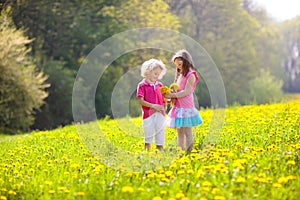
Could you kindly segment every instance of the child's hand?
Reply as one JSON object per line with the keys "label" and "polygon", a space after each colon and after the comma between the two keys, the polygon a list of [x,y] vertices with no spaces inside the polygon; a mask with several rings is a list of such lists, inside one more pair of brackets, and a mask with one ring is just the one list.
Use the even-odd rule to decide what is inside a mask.
{"label": "child's hand", "polygon": [[159,111],[164,110],[164,106],[159,105],[155,104],[154,104],[152,108],[156,110],[157,111]]}
{"label": "child's hand", "polygon": [[164,94],[164,98],[171,99],[171,94]]}

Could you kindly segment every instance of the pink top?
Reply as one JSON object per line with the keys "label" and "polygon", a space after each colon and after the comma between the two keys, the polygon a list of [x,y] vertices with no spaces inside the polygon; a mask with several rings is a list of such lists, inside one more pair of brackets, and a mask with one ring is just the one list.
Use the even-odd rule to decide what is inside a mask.
{"label": "pink top", "polygon": [[182,91],[184,90],[188,79],[190,75],[194,75],[196,79],[193,87],[192,88],[191,93],[186,96],[181,98],[177,98],[174,105],[175,106],[183,108],[193,108],[194,106],[194,102],[193,93],[197,83],[199,80],[199,79],[195,71],[189,71],[185,77],[183,76],[180,77],[177,81],[180,87],[180,91]]}
{"label": "pink top", "polygon": [[[137,91],[137,97],[143,97],[145,101],[150,102],[148,103],[156,104],[164,106],[163,96],[161,92],[160,91],[160,87],[164,86],[163,85],[163,84],[157,81],[155,83],[151,83],[145,79],[144,79],[138,84]],[[157,112],[155,109],[144,106],[142,106],[142,115],[143,119],[146,119],[147,118],[156,112]],[[160,112],[164,115],[165,115],[164,110],[163,110]]]}

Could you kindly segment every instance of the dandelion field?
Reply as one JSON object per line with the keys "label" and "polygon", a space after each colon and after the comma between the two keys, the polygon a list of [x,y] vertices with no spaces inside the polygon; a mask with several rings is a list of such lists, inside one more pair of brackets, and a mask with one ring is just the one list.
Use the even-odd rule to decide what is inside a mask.
{"label": "dandelion field", "polygon": [[[0,135],[1,154],[0,159],[0,200],[11,199],[149,199],[153,200],[168,199],[198,199],[205,200],[214,199],[218,200],[229,199],[300,199],[300,100],[295,100],[279,104],[238,106],[225,109],[225,120],[221,130],[213,145],[204,146],[203,142],[209,133],[209,126],[213,111],[209,110],[201,111],[204,123],[193,130],[195,138],[195,148],[190,154],[174,151],[179,154],[174,160],[153,170],[145,169],[134,171],[122,170],[122,165],[118,170],[103,163],[99,157],[88,151],[78,134],[75,125],[68,126],[50,131],[43,131],[14,136]],[[102,137],[107,138],[116,145],[121,145],[125,152],[132,152],[136,155],[147,154],[150,158],[165,155],[154,150],[148,153],[143,152],[143,139],[133,139],[118,127],[117,120],[104,119],[97,122],[103,133]],[[166,149],[176,143],[176,134],[174,130],[166,128]],[[133,122],[141,127],[141,118],[134,118]],[[134,164],[141,165],[137,158]],[[129,127],[127,131],[137,131]],[[120,156],[112,159],[121,159]],[[88,129],[86,135],[90,134]]]}

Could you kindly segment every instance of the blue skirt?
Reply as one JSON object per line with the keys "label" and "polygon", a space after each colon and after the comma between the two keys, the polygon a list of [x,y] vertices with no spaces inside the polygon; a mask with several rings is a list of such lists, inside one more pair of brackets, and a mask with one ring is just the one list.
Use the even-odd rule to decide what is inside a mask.
{"label": "blue skirt", "polygon": [[196,126],[202,123],[202,119],[199,112],[196,108],[188,108],[172,107],[168,115],[167,122],[168,127],[171,128],[187,127],[191,127]]}

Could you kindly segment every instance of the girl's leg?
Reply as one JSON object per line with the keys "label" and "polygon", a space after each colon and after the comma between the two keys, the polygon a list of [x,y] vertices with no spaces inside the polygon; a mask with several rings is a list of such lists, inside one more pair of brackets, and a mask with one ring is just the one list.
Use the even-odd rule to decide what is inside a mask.
{"label": "girl's leg", "polygon": [[186,138],[186,151],[189,152],[192,150],[194,143],[194,138],[192,132],[192,128],[190,127],[183,127],[183,131]]}
{"label": "girl's leg", "polygon": [[179,128],[177,128],[178,138],[177,137],[177,142],[178,146],[182,148],[183,151],[184,149],[184,136],[183,127]]}

